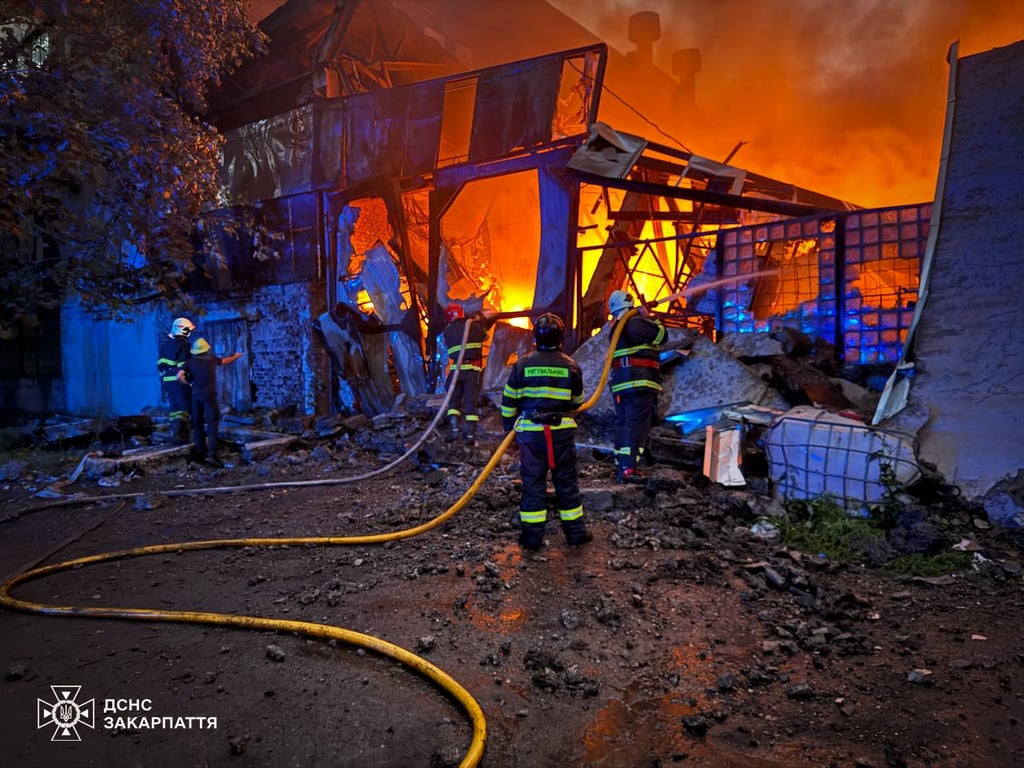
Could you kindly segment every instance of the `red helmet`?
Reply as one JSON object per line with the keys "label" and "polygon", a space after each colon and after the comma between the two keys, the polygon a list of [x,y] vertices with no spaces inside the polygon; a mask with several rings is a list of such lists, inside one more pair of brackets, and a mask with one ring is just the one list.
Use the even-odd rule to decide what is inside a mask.
{"label": "red helmet", "polygon": [[449,322],[453,322],[456,320],[464,317],[464,311],[462,305],[455,303],[451,303],[447,306],[446,315]]}

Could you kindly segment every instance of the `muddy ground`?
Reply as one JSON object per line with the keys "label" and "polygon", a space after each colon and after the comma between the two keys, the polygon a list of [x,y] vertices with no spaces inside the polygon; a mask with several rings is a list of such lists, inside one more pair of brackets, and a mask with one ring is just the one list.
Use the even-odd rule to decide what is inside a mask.
{"label": "muddy ground", "polygon": [[[1024,764],[1024,670],[1022,552],[1014,537],[987,526],[982,512],[937,496],[922,507],[947,540],[976,551],[971,565],[949,574],[911,576],[862,562],[824,557],[752,535],[751,524],[771,506],[766,482],[732,490],[710,484],[695,466],[662,460],[647,486],[616,486],[607,454],[581,449],[581,481],[594,542],[570,551],[552,520],[545,549],[525,555],[516,544],[515,452],[510,450],[464,509],[426,533],[382,543],[286,546],[248,545],[163,553],[80,567],[19,586],[15,597],[57,605],[213,612],[306,621],[346,628],[410,650],[454,678],[481,707],[486,721],[485,767],[598,766],[605,768],[682,765],[764,768],[779,766],[1014,766]],[[457,765],[470,747],[473,727],[459,702],[409,666],[350,643],[279,632],[176,623],[48,616],[2,610],[0,616],[4,766],[270,766],[435,767]],[[368,423],[322,439],[308,439],[260,458],[226,452],[227,467],[217,470],[174,458],[125,476],[79,478],[66,492],[127,495],[119,501],[49,506],[35,493],[72,470],[83,451],[37,452],[1,486],[0,573],[107,551],[165,543],[273,537],[350,537],[407,530],[443,513],[470,487],[501,438],[492,429],[474,450],[432,438],[413,457],[385,475],[354,483],[175,496],[191,489],[351,477],[384,466],[416,439],[427,420],[411,417],[375,433]],[[63,736],[48,717],[62,688],[75,685],[76,726]]]}

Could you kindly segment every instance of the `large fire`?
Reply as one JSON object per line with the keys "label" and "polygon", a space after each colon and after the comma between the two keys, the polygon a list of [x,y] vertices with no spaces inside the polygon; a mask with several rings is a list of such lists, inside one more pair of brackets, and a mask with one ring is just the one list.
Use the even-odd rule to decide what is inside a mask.
{"label": "large fire", "polygon": [[[619,129],[667,141],[666,133],[695,153],[721,160],[739,140],[748,142],[734,160],[737,165],[866,207],[879,207],[931,201],[935,192],[948,83],[947,49],[957,39],[961,57],[1024,39],[1024,14],[1018,0],[917,0],[897,3],[878,0],[797,0],[793,2],[759,2],[748,0],[619,0],[597,4],[591,0],[549,0],[553,4],[626,55],[618,63],[626,76],[616,77],[614,59],[609,66],[608,87],[651,122],[608,95],[602,101],[602,119]],[[692,94],[674,87],[673,70],[679,71],[680,53],[692,53],[699,50]],[[632,14],[649,10],[660,14],[660,35],[647,41],[643,29],[630,29]],[[643,73],[645,52],[657,73]],[[651,87],[660,72],[664,88]]]}

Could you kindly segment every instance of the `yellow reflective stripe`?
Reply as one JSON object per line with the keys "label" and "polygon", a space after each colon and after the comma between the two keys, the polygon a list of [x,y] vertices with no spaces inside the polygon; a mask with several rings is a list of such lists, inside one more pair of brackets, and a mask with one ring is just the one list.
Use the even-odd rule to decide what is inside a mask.
{"label": "yellow reflective stripe", "polygon": [[[462,350],[463,345],[457,344],[448,348],[448,352],[450,356],[454,356],[458,354],[458,352]],[[467,343],[465,346],[466,351],[475,350],[482,350],[482,343]]]}
{"label": "yellow reflective stripe", "polygon": [[613,354],[613,358],[627,356],[642,351],[658,352],[654,346],[645,344],[627,348],[617,349]]}
{"label": "yellow reflective stripe", "polygon": [[446,415],[451,416],[456,416],[461,415],[461,411],[455,408],[449,408],[447,412],[446,411]]}
{"label": "yellow reflective stripe", "polygon": [[480,419],[479,415],[475,414],[466,414],[464,419],[468,422],[478,422]]}
{"label": "yellow reflective stripe", "polygon": [[503,391],[503,395],[513,399],[519,399],[523,397],[523,389],[517,389],[513,388],[507,383]]}
{"label": "yellow reflective stripe", "polygon": [[559,510],[559,515],[561,520],[567,522],[579,519],[583,516],[583,507],[581,505],[572,509],[564,510]]}
{"label": "yellow reflective stripe", "polygon": [[575,405],[580,405],[584,402],[584,398],[582,393],[573,397],[570,401]]}
{"label": "yellow reflective stripe", "polygon": [[179,410],[180,411],[173,411],[169,412],[169,416],[170,420],[176,420],[184,418],[188,412]]}
{"label": "yellow reflective stripe", "polygon": [[659,326],[659,332],[655,339],[652,343],[652,345],[659,345],[663,342],[667,335],[667,331],[663,326]]}
{"label": "yellow reflective stripe", "polygon": [[576,421],[570,417],[562,417],[562,422],[558,425],[546,425],[536,424],[528,419],[524,418],[517,423],[515,428],[517,432],[524,432],[543,431],[546,426],[550,426],[551,430],[555,430],[578,427]]}
{"label": "yellow reflective stripe", "polygon": [[502,405],[500,411],[502,417],[510,418],[514,416],[518,413],[518,409],[513,406],[508,406]]}
{"label": "yellow reflective stripe", "polygon": [[[467,370],[482,371],[481,365],[475,364],[469,364],[465,363],[461,366],[460,370]],[[455,369],[455,365],[453,361],[449,366],[448,370],[449,372]]]}
{"label": "yellow reflective stripe", "polygon": [[611,390],[613,393],[635,388],[648,388],[661,391],[663,387],[658,382],[646,379],[637,379],[612,385]]}
{"label": "yellow reflective stripe", "polygon": [[572,394],[570,389],[562,388],[537,386],[539,387],[526,387],[524,391],[524,397],[535,398],[547,398],[567,401],[571,400]]}
{"label": "yellow reflective stripe", "polygon": [[177,367],[181,367],[183,364],[183,362],[165,358],[161,358],[157,360],[157,365],[168,365]]}
{"label": "yellow reflective stripe", "polygon": [[625,446],[614,450],[615,455],[627,456],[631,455],[631,446]]}
{"label": "yellow reflective stripe", "polygon": [[536,511],[520,511],[520,520],[524,523],[534,524],[546,522],[547,516],[547,509]]}
{"label": "yellow reflective stripe", "polygon": [[165,382],[179,381],[176,375],[171,375],[173,376],[163,376],[162,379]]}

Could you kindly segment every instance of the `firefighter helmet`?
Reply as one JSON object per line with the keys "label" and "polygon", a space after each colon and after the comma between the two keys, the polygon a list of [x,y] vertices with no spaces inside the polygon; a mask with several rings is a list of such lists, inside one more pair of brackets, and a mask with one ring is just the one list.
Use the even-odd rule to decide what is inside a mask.
{"label": "firefighter helmet", "polygon": [[192,355],[199,355],[209,351],[211,348],[209,342],[200,336],[193,343],[190,350]]}
{"label": "firefighter helmet", "polygon": [[632,295],[625,291],[621,290],[616,290],[609,296],[609,312],[612,316],[617,317],[623,312],[633,308],[634,306],[634,299]]}
{"label": "firefighter helmet", "polygon": [[560,317],[552,313],[544,313],[534,323],[533,335],[538,349],[544,351],[554,351],[562,348],[564,336],[564,324]]}
{"label": "firefighter helmet", "polygon": [[179,317],[174,320],[169,335],[170,337],[183,336],[187,338],[195,328],[194,322],[184,317]]}
{"label": "firefighter helmet", "polygon": [[459,303],[449,303],[446,309],[446,317],[449,322],[453,322],[464,317],[464,309]]}

